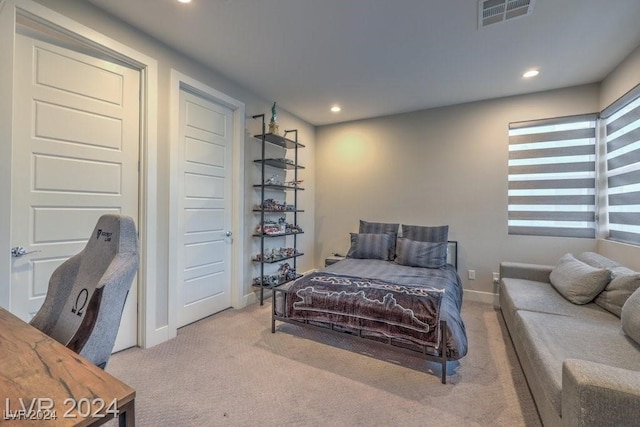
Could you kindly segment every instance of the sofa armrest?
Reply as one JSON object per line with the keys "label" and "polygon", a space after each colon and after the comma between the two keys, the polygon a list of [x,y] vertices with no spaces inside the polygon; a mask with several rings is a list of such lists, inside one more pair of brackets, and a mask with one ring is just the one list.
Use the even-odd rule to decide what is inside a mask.
{"label": "sofa armrest", "polygon": [[500,277],[505,279],[505,277],[550,283],[549,276],[554,266],[512,262],[501,262],[500,267]]}
{"label": "sofa armrest", "polygon": [[563,364],[562,385],[562,420],[564,426],[601,426],[605,425],[626,426],[637,425],[640,418],[640,372],[610,366],[578,359],[566,359]]}

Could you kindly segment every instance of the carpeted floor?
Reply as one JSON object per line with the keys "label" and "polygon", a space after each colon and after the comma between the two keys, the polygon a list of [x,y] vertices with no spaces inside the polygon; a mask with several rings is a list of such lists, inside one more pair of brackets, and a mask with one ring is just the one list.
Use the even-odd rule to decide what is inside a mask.
{"label": "carpeted floor", "polygon": [[416,357],[344,337],[280,323],[275,334],[270,333],[270,300],[262,307],[256,304],[241,310],[230,309],[180,329],[176,338],[149,349],[132,348],[112,356],[107,370],[137,390],[136,421],[139,426],[265,426],[289,425],[310,426],[540,426],[539,418],[499,312],[489,305],[471,302],[463,303],[463,313],[469,340],[469,354],[458,362],[449,362],[448,384],[440,384],[439,366]]}

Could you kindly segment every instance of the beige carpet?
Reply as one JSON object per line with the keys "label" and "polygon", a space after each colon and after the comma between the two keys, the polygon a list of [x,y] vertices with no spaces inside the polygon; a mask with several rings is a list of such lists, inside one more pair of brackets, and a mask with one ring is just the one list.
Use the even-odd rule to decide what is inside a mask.
{"label": "beige carpet", "polygon": [[458,362],[450,362],[447,385],[440,384],[439,366],[419,358],[348,338],[280,323],[276,335],[270,332],[270,300],[265,306],[253,305],[241,310],[228,310],[180,329],[175,339],[146,350],[135,348],[113,355],[106,370],[137,389],[136,420],[138,426],[266,426],[288,425],[311,426],[415,426],[436,425],[459,426],[539,426],[540,422],[499,311],[488,305],[465,301],[463,311],[469,342],[469,354]]}

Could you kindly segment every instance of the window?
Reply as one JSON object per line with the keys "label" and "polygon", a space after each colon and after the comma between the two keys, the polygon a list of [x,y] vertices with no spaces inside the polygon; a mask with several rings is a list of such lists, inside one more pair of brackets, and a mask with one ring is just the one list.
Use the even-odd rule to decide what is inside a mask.
{"label": "window", "polygon": [[596,187],[596,114],[591,114],[553,119],[514,123],[509,124],[508,224],[508,233],[514,235],[529,235],[594,238],[596,234],[595,219]]}
{"label": "window", "polygon": [[635,89],[631,93],[603,111],[603,117],[605,128],[607,176],[607,185],[608,239],[634,244],[640,244],[640,90]]}

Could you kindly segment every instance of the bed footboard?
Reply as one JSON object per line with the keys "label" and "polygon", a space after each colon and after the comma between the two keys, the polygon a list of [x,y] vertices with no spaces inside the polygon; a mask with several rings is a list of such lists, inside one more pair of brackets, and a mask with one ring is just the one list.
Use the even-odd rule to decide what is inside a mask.
{"label": "bed footboard", "polygon": [[292,319],[286,316],[287,299],[290,297],[290,293],[285,289],[274,288],[272,298],[271,332],[276,333],[276,321],[279,321],[345,336],[362,339],[366,341],[387,347],[392,347],[396,351],[414,355],[419,355],[423,358],[430,361],[439,363],[441,366],[441,383],[446,385],[447,367],[447,354],[446,345],[448,337],[446,321],[440,320],[439,324],[440,344],[439,348],[407,342],[388,337],[382,337],[369,334],[365,331],[357,328],[340,326],[334,323]]}

